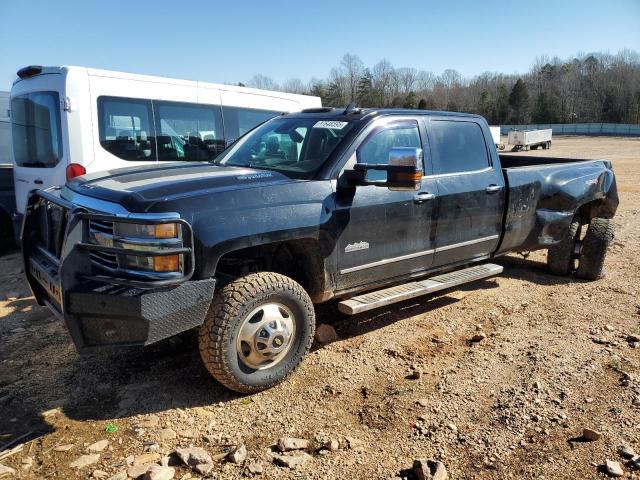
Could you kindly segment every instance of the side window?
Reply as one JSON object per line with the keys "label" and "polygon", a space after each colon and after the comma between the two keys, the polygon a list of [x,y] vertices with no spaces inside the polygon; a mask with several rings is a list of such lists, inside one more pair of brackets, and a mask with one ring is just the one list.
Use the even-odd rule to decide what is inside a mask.
{"label": "side window", "polygon": [[[388,164],[389,154],[392,148],[399,147],[403,147],[422,148],[419,131],[418,124],[416,120],[395,122],[373,130],[358,148],[356,153],[358,163],[377,164]],[[384,180],[386,176],[386,172],[382,171],[369,171],[367,174],[367,180],[372,181]]]}
{"label": "side window", "polygon": [[458,121],[432,120],[428,125],[434,164],[434,174],[456,173],[480,170],[489,167],[489,160],[485,140],[480,125],[474,122]]}
{"label": "side window", "polygon": [[99,139],[103,148],[121,159],[142,161],[147,160],[156,160],[153,154],[154,142],[152,126],[151,102],[147,100],[132,99],[111,97],[98,97]]}
{"label": "side window", "polygon": [[157,133],[157,148],[158,160],[165,161],[207,161],[216,157],[224,148],[224,140],[220,107],[214,106],[157,101],[153,101]]}
{"label": "side window", "polygon": [[238,107],[232,107],[222,106],[225,131],[225,137],[228,145],[256,126],[278,115],[283,112],[275,111],[260,110]]}

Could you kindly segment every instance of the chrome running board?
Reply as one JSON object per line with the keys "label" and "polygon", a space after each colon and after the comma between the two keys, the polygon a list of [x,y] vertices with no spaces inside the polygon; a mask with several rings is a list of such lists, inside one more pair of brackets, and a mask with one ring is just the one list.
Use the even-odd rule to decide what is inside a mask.
{"label": "chrome running board", "polygon": [[424,280],[407,283],[364,294],[339,302],[338,307],[341,312],[349,315],[353,315],[370,310],[438,291],[450,288],[502,273],[504,267],[494,264],[483,264],[435,276]]}

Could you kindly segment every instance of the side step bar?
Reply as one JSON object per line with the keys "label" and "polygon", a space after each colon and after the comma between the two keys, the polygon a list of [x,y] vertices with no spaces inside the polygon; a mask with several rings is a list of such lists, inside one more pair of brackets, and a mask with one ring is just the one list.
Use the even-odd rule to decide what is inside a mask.
{"label": "side step bar", "polygon": [[503,272],[503,267],[495,264],[483,264],[435,276],[421,281],[411,282],[368,293],[339,302],[338,307],[341,312],[349,315],[353,315],[370,310],[449,288],[457,286],[477,280],[497,275]]}

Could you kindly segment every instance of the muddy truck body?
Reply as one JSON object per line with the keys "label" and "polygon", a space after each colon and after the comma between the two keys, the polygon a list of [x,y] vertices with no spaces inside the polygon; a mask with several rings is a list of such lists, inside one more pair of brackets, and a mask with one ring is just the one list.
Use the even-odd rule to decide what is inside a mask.
{"label": "muddy truck body", "polygon": [[314,305],[333,300],[344,314],[350,315],[499,274],[503,268],[492,259],[511,252],[547,249],[549,269],[554,273],[594,280],[602,276],[605,253],[613,235],[612,219],[619,201],[610,161],[498,155],[487,124],[482,117],[466,114],[408,110],[319,109],[277,117],[255,128],[226,149],[214,162],[170,163],[85,175],[58,188],[34,191],[29,198],[22,235],[25,272],[36,299],[65,321],[78,351],[146,345],[198,327],[200,355],[210,374],[229,388],[243,392],[258,391],[278,383],[297,367],[313,342],[315,323]]}

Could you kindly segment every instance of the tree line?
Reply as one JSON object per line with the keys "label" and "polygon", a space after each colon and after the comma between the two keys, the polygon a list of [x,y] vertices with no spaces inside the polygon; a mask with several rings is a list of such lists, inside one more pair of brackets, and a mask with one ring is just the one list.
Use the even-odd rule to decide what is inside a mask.
{"label": "tree line", "polygon": [[569,59],[538,57],[528,72],[521,75],[488,72],[467,79],[454,69],[448,69],[438,75],[428,71],[407,67],[396,68],[387,60],[382,60],[368,68],[356,54],[345,54],[338,65],[332,68],[326,79],[312,79],[306,84],[297,77],[280,84],[263,75],[255,75],[245,84],[251,87],[314,95],[322,98],[323,105],[341,107],[353,102],[362,107],[424,109],[480,113],[492,124],[563,123],[589,122],[640,123],[640,56],[636,51],[624,50],[616,54],[602,53],[581,54]]}

